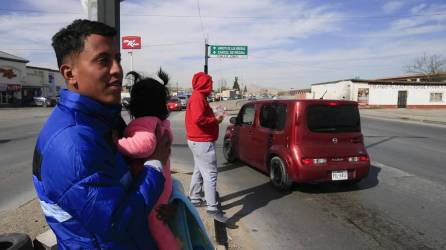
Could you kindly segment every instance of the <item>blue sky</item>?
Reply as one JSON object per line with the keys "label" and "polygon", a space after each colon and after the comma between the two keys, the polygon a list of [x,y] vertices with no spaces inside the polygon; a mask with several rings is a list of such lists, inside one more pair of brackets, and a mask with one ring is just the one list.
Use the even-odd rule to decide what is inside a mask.
{"label": "blue sky", "polygon": [[[134,52],[134,69],[151,75],[161,66],[171,74],[173,83],[178,82],[180,86],[189,86],[192,74],[203,69],[204,57],[204,39],[208,38],[210,44],[233,45],[245,45],[249,47],[248,59],[209,59],[209,72],[214,78],[215,86],[225,81],[230,85],[236,75],[243,84],[284,89],[307,88],[313,83],[358,77],[368,79],[407,74],[404,67],[425,53],[446,56],[446,1],[400,0],[363,0],[323,1],[231,0],[222,1],[208,0],[169,0],[157,1],[127,0],[121,3],[121,35],[141,35],[143,49]],[[87,18],[79,0],[41,0],[2,0],[0,11],[0,50],[29,59],[29,65],[56,68],[56,60],[50,44],[51,37],[56,31],[77,18]],[[130,60],[127,50],[122,52],[124,70],[129,70]],[[201,20],[198,14],[198,5],[201,13]]]}

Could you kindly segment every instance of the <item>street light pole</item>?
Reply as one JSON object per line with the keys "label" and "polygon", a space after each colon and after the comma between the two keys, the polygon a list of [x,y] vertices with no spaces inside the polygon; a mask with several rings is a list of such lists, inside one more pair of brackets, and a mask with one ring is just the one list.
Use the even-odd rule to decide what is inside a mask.
{"label": "street light pole", "polygon": [[205,58],[204,73],[206,73],[207,75],[208,71],[208,45],[209,47],[208,42],[208,41],[209,40],[205,39]]}

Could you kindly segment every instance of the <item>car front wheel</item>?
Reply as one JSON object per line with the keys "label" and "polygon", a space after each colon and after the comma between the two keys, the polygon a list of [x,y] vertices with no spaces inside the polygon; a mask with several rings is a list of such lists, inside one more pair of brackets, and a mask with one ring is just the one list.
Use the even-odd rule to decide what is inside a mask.
{"label": "car front wheel", "polygon": [[225,158],[227,162],[231,163],[235,161],[236,159],[233,149],[231,140],[227,139],[224,139],[223,148],[223,152],[224,158]]}
{"label": "car front wheel", "polygon": [[278,189],[284,191],[286,191],[290,189],[292,185],[292,182],[289,177],[286,166],[281,158],[280,158],[276,156],[270,159],[270,167],[269,172],[270,176],[270,180],[273,186]]}

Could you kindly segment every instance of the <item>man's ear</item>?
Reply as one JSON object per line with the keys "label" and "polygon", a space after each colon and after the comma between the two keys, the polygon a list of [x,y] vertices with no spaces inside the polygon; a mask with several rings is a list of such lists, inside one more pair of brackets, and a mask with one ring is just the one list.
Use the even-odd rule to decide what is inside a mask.
{"label": "man's ear", "polygon": [[60,72],[67,84],[67,88],[70,89],[77,89],[78,87],[78,85],[77,80],[73,71],[73,65],[70,63],[65,63],[67,64],[62,64],[60,67]]}

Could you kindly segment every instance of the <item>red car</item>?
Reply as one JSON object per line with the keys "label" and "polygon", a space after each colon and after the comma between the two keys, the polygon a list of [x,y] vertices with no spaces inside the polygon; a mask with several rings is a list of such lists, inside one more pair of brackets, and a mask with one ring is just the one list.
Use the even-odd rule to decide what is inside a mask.
{"label": "red car", "polygon": [[167,107],[169,111],[180,111],[182,110],[182,106],[180,100],[176,98],[173,98],[169,99],[167,103]]}
{"label": "red car", "polygon": [[355,184],[368,175],[370,167],[370,160],[364,144],[361,131],[359,110],[357,102],[340,100],[261,100],[247,103],[241,108],[237,117],[232,117],[224,137],[223,153],[228,162],[239,160],[269,174],[272,184],[279,189],[286,190],[290,188],[293,182],[301,183],[318,182],[341,182],[349,184]]}

